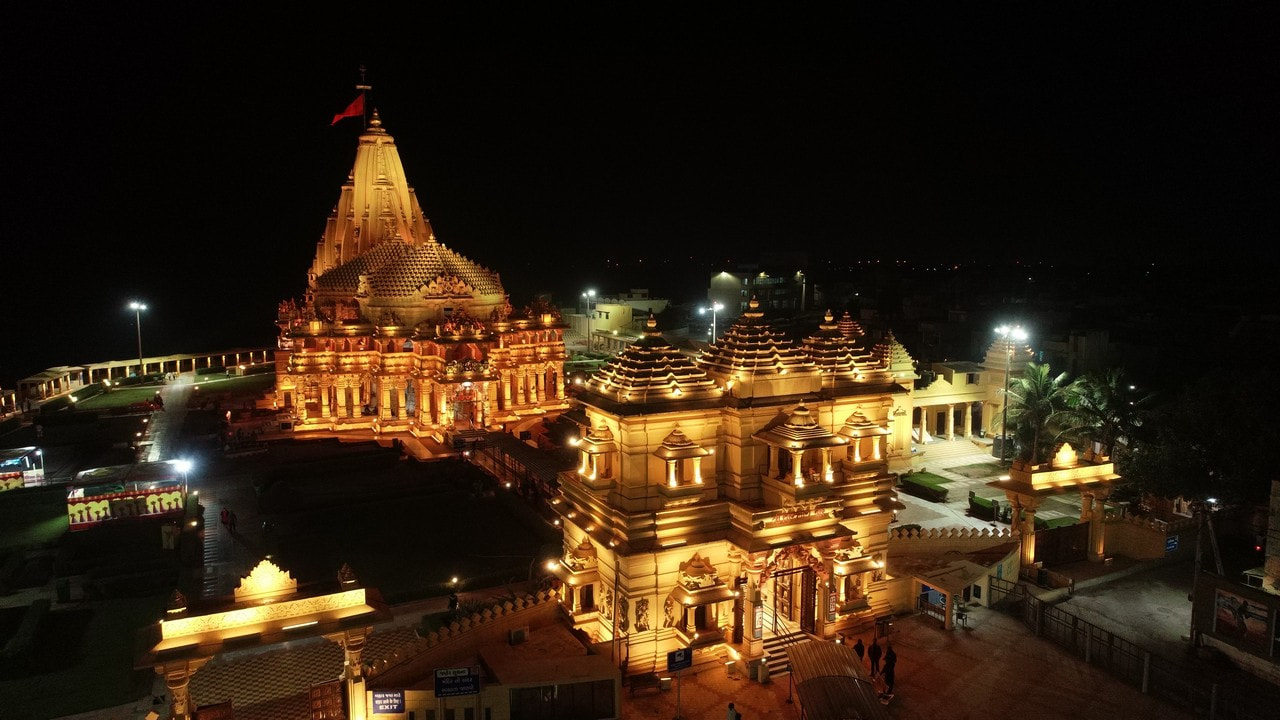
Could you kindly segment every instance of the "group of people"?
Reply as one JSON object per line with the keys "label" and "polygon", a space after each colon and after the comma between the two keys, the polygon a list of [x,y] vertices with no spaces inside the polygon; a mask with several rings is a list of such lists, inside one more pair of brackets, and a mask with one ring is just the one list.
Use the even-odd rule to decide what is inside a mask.
{"label": "group of people", "polygon": [[234,533],[236,531],[237,519],[236,513],[234,511],[224,507],[221,511],[220,517],[222,525],[228,528],[230,532]]}
{"label": "group of people", "polygon": [[863,640],[859,637],[853,647],[860,660],[865,657],[869,662],[871,678],[877,685],[881,699],[886,700],[892,697],[895,680],[896,664],[896,654],[891,641],[886,641],[886,646],[882,649],[877,639],[873,639],[869,647],[863,644]]}

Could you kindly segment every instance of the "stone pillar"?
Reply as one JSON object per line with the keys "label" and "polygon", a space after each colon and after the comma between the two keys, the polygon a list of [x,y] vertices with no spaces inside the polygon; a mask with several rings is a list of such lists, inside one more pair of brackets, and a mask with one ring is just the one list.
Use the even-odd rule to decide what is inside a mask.
{"label": "stone pillar", "polygon": [[695,484],[703,484],[703,480],[701,472],[701,463],[703,458],[699,456],[692,458],[693,468],[693,480]]}
{"label": "stone pillar", "polygon": [[863,440],[861,437],[854,437],[852,440],[853,462],[858,463],[862,462],[861,447]]}
{"label": "stone pillar", "polygon": [[546,396],[546,374],[545,369],[540,369],[536,374],[535,403],[541,403]]}
{"label": "stone pillar", "polygon": [[362,664],[362,652],[371,628],[365,627],[357,627],[342,632],[325,635],[324,637],[340,645],[344,652],[344,665],[341,678],[344,682],[347,700],[347,720],[366,720],[367,716],[365,699],[366,695]]}
{"label": "stone pillar", "polygon": [[666,459],[666,467],[667,483],[670,487],[674,487],[678,485],[677,462],[675,459]]}
{"label": "stone pillar", "polygon": [[926,440],[927,426],[927,419],[929,412],[928,406],[922,406],[920,409],[919,436],[919,443],[924,444]]}
{"label": "stone pillar", "polygon": [[510,408],[512,403],[513,387],[514,381],[513,374],[509,372],[505,372],[501,374],[502,394],[502,407],[506,409]]}
{"label": "stone pillar", "polygon": [[774,478],[780,478],[780,469],[779,460],[781,449],[765,445],[769,456],[769,477]]}
{"label": "stone pillar", "polygon": [[331,412],[330,405],[332,389],[332,382],[327,376],[320,381],[321,417],[325,419],[331,418]]}
{"label": "stone pillar", "polygon": [[821,448],[822,468],[822,482],[829,482],[832,480],[831,461],[830,455],[831,453],[831,448]]}
{"label": "stone pillar", "polygon": [[972,437],[973,402],[966,402],[964,409],[964,425],[962,435],[966,440]]}
{"label": "stone pillar", "polygon": [[947,404],[947,425],[946,430],[948,441],[955,441],[955,425],[954,404]]}
{"label": "stone pillar", "polygon": [[209,658],[201,658],[190,660],[180,660],[155,666],[156,673],[164,676],[170,699],[170,719],[175,720],[190,720],[194,715],[194,708],[190,706],[189,685],[191,676],[208,662]]}
{"label": "stone pillar", "polygon": [[1089,520],[1089,560],[1100,563],[1105,557],[1105,514],[1104,503],[1108,493],[1104,491],[1092,493],[1092,509]]}
{"label": "stone pillar", "polygon": [[1031,567],[1035,562],[1035,524],[1036,508],[1032,506],[1024,507],[1024,517],[1022,525],[1021,550],[1021,561],[1023,567]]}
{"label": "stone pillar", "polygon": [[798,486],[802,484],[803,480],[803,472],[801,466],[801,462],[803,453],[798,451],[788,450],[792,458],[792,484]]}
{"label": "stone pillar", "polygon": [[748,658],[755,658],[761,657],[764,651],[763,642],[763,632],[760,638],[755,637],[755,626],[756,608],[761,605],[761,597],[762,575],[765,565],[767,553],[759,553],[748,557],[744,564],[747,581],[745,586],[744,615],[744,639]]}
{"label": "stone pillar", "polygon": [[379,382],[380,398],[378,413],[378,417],[381,421],[390,418],[391,392],[392,389],[386,378],[382,378]]}

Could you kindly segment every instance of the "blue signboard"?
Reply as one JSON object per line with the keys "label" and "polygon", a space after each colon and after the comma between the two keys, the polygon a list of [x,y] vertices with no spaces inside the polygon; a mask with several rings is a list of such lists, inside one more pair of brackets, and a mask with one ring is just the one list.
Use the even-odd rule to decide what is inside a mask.
{"label": "blue signboard", "polygon": [[1176,551],[1179,546],[1179,536],[1175,535],[1166,538],[1166,553],[1170,553]]}
{"label": "blue signboard", "polygon": [[436,669],[435,674],[435,696],[440,697],[448,697],[474,695],[480,693],[480,679],[478,674],[473,672],[471,668],[463,667],[461,668],[452,668]]}
{"label": "blue signboard", "polygon": [[691,650],[686,648],[670,651],[667,653],[667,668],[668,672],[672,672],[691,667],[692,663],[692,655]]}
{"label": "blue signboard", "polygon": [[372,692],[372,708],[374,714],[403,714],[405,711],[405,704],[404,691],[400,690],[392,691],[380,691],[376,690]]}

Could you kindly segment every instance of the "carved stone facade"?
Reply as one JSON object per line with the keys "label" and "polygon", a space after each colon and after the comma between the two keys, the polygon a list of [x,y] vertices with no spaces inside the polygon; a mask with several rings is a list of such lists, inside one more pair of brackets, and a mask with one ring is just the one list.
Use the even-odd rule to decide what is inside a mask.
{"label": "carved stone facade", "polygon": [[526,416],[558,413],[567,408],[564,381],[564,324],[557,310],[539,303],[514,311],[498,275],[439,243],[404,173],[396,147],[376,111],[358,142],[356,161],[317,246],[304,299],[283,301],[278,308],[277,406],[293,415],[295,431],[324,430],[403,431],[440,438],[457,429],[495,429]]}
{"label": "carved stone facade", "polygon": [[869,623],[889,609],[884,564],[889,526],[898,503],[889,461],[910,452],[910,426],[894,419],[911,411],[908,386],[916,379],[904,350],[890,338],[885,345],[866,349],[855,326],[845,330],[829,315],[817,334],[796,343],[770,327],[755,301],[715,344],[696,359],[687,358],[662,338],[651,318],[647,334],[594,375],[579,396],[585,412],[578,468],[561,475],[558,508],[564,528],[565,554],[551,571],[564,582],[562,596],[575,625],[599,640],[614,640],[631,672],[661,666],[665,652],[683,646],[710,657],[725,649],[731,657],[751,664],[763,658],[765,634],[803,630],[824,638]]}

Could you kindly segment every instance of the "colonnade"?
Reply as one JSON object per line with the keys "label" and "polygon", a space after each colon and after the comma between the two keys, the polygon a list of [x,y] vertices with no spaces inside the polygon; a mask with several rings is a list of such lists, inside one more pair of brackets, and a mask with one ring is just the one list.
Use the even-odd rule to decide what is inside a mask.
{"label": "colonnade", "polygon": [[[462,379],[442,382],[399,374],[374,376],[366,374],[319,375],[314,399],[307,397],[303,386],[286,390],[282,399],[285,407],[295,406],[303,420],[308,416],[308,401],[316,401],[314,410],[322,420],[339,419],[351,420],[362,416],[364,406],[376,406],[376,418],[381,422],[411,418],[428,425],[450,425],[459,420],[467,420],[480,427],[485,426],[494,408],[504,410],[517,407],[536,406],[548,401],[563,402],[565,395],[564,375],[549,365],[502,371],[496,382],[483,380],[473,381]],[[470,417],[454,417],[456,400],[461,392],[472,393]],[[305,381],[305,375],[296,378]]]}
{"label": "colonnade", "polygon": [[[954,440],[958,438],[967,439],[973,437],[974,415],[974,407],[982,408],[982,403],[976,401],[917,406],[919,411],[916,428],[920,443],[931,436],[937,439]],[[962,419],[957,427],[957,410],[961,411]],[[945,418],[938,417],[945,411]]]}

